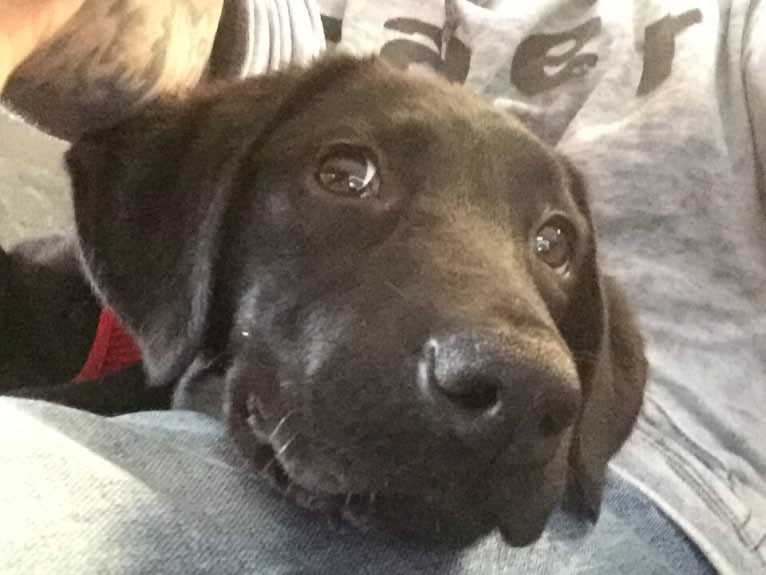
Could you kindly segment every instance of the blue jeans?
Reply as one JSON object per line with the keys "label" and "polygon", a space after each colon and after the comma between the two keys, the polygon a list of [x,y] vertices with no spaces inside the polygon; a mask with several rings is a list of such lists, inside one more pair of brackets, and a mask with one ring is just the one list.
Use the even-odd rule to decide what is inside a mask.
{"label": "blue jeans", "polygon": [[109,419],[45,403],[0,398],[0,572],[7,575],[36,573],[179,574],[367,574],[540,574],[544,573],[701,575],[714,572],[699,551],[667,517],[618,473],[610,473],[600,521],[588,531],[558,514],[538,544],[526,549],[510,549],[493,535],[464,551],[426,550],[360,533],[323,516],[298,509],[262,484],[228,441],[218,421],[190,412],[151,412]]}

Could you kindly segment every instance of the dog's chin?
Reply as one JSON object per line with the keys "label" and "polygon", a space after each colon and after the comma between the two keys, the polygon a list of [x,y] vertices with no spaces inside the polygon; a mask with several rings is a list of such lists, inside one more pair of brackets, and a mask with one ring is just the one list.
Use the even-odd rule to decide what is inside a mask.
{"label": "dog's chin", "polygon": [[353,490],[329,492],[325,490],[326,484],[313,485],[305,478],[313,476],[316,470],[302,470],[299,462],[290,460],[284,462],[270,445],[261,443],[253,438],[258,445],[250,452],[254,454],[254,462],[264,478],[289,500],[306,509],[335,517],[344,521],[360,531],[380,537],[392,537],[419,546],[437,546],[460,547],[468,546],[497,527],[491,516],[471,508],[452,507],[439,496],[426,494],[416,495],[397,493],[390,490],[371,491]]}
{"label": "dog's chin", "polygon": [[371,490],[368,485],[356,489],[352,481],[336,477],[319,462],[294,454],[306,451],[292,445],[288,448],[262,432],[248,409],[245,418],[234,426],[234,437],[261,475],[286,498],[307,509],[336,517],[367,533],[396,538],[418,546],[464,547],[497,530],[508,544],[517,547],[529,545],[540,537],[551,514],[563,496],[564,469],[559,470],[556,460],[544,466],[521,470],[511,455],[497,457],[487,470],[485,487],[441,493],[425,490],[397,491],[394,482],[383,481],[381,489]]}
{"label": "dog's chin", "polygon": [[[550,515],[558,502],[560,491],[556,482],[533,486],[528,484],[544,480],[534,473],[521,484],[511,481],[493,488],[489,495],[477,494],[473,506],[469,496],[457,497],[431,493],[405,494],[389,490],[371,491],[350,491],[330,493],[301,481],[298,477],[307,475],[304,473],[293,475],[286,468],[298,467],[297,462],[282,463],[271,446],[259,445],[256,464],[263,474],[278,491],[301,507],[340,518],[363,532],[403,539],[412,544],[430,546],[464,547],[497,530],[508,545],[520,547],[532,544],[541,536]],[[511,490],[518,489],[535,489],[523,501]]]}

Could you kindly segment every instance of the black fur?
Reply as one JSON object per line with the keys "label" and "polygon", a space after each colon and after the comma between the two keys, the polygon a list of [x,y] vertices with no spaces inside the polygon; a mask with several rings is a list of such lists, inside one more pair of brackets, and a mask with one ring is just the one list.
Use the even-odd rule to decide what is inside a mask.
{"label": "black fur", "polygon": [[[646,371],[641,338],[617,286],[600,272],[585,186],[576,170],[512,119],[460,89],[435,80],[408,76],[374,60],[338,58],[311,67],[212,89],[180,101],[161,102],[113,128],[82,136],[68,154],[84,277],[76,271],[74,249],[32,255],[24,246],[3,260],[1,327],[3,385],[62,381],[74,375],[85,355],[99,309],[89,287],[119,315],[142,349],[148,388],[134,377],[126,410],[162,403],[164,397],[151,386],[174,388],[174,406],[202,410],[225,419],[242,450],[287,494],[304,506],[340,513],[360,525],[386,525],[447,540],[468,541],[497,526],[512,545],[536,540],[568,484],[570,508],[596,515],[607,462],[627,437],[640,407]],[[333,195],[316,179],[322,157],[337,142],[369,151],[380,181],[375,193],[361,198]],[[572,241],[569,268],[555,272],[535,255],[535,239],[542,224],[551,218],[561,223]],[[111,413],[121,406],[90,397],[85,406]],[[77,386],[69,386],[62,401],[76,404]],[[87,393],[114,392],[114,386],[91,385]]]}

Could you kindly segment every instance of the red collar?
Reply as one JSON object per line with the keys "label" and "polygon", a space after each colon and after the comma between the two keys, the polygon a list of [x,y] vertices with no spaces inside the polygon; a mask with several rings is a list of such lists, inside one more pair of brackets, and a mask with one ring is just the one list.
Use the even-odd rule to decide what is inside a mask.
{"label": "red collar", "polygon": [[94,340],[88,356],[75,381],[80,382],[99,379],[127,368],[141,361],[141,353],[133,339],[121,326],[110,310],[104,308],[101,312]]}

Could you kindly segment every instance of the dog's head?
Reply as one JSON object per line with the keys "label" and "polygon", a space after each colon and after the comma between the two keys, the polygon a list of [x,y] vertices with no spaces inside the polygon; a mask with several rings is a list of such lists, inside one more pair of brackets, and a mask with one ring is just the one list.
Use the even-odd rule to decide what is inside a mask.
{"label": "dog's head", "polygon": [[581,510],[597,511],[606,463],[626,438],[640,405],[645,371],[641,340],[615,285],[600,274],[584,186],[575,169],[516,122],[460,88],[395,71],[377,60],[328,59],[305,72],[293,71],[220,88],[177,103],[159,104],[115,128],[83,137],[68,154],[83,260],[97,290],[137,338],[153,381],[192,380],[216,369],[227,400],[227,417],[237,441],[275,483],[304,505],[341,512],[358,523],[388,524],[445,537],[473,537],[497,527],[513,545],[536,540],[553,508],[567,495]]}

